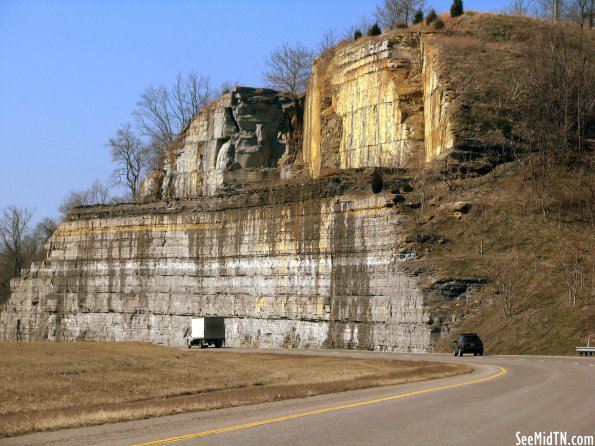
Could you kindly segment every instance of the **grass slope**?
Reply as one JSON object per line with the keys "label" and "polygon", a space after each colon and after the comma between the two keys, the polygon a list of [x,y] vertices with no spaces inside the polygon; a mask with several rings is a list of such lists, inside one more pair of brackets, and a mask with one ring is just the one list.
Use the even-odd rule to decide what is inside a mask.
{"label": "grass slope", "polygon": [[20,343],[0,342],[0,374],[0,436],[13,436],[29,432],[129,420],[176,413],[258,403],[334,392],[438,378],[469,372],[469,366],[416,361],[399,361],[315,356],[236,353],[227,351],[181,350],[140,343],[54,343],[42,342]]}
{"label": "grass slope", "polygon": [[[553,211],[548,218],[544,218],[521,160],[498,166],[493,173],[484,176],[454,180],[453,191],[437,178],[425,187],[426,205],[424,209],[417,209],[409,225],[419,236],[412,244],[423,256],[410,265],[411,270],[421,274],[423,287],[431,285],[436,279],[454,277],[486,279],[486,283],[475,293],[466,293],[454,299],[433,304],[428,309],[434,321],[434,327],[442,330],[436,351],[450,351],[453,340],[459,332],[476,331],[484,338],[487,353],[530,354],[574,354],[574,346],[586,344],[588,337],[595,338],[595,309],[593,305],[595,258],[595,235],[592,210],[590,219],[577,203],[579,197],[593,193],[595,180],[593,172],[578,172],[560,167],[557,175]],[[575,302],[570,300],[568,275],[573,271],[580,275]],[[511,314],[504,311],[502,285],[507,279],[511,286]],[[401,211],[412,212],[406,205],[420,201],[420,189],[407,194],[408,201],[401,206]],[[472,205],[467,214],[452,211],[455,202],[467,202]],[[415,219],[419,224],[413,229]]]}

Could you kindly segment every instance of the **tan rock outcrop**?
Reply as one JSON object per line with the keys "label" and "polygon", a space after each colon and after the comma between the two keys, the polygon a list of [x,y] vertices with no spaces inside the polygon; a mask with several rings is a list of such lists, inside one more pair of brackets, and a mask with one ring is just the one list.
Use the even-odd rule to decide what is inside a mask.
{"label": "tan rock outcrop", "polygon": [[382,38],[363,38],[353,43],[340,45],[332,55],[323,55],[315,63],[306,98],[303,158],[312,176],[317,177],[326,170],[336,168],[345,169],[363,167],[408,167],[416,164],[418,159],[431,160],[453,146],[448,111],[448,100],[440,77],[438,56],[431,43],[431,37],[410,33],[394,33]]}
{"label": "tan rock outcrop", "polygon": [[151,178],[149,183],[144,185],[145,197],[188,198],[203,195],[212,195],[223,189],[259,182],[262,178],[261,170],[278,166],[279,159],[286,154],[288,141],[300,107],[299,101],[274,90],[243,87],[235,87],[233,91],[224,95],[201,110],[172,146],[168,149],[161,172]]}
{"label": "tan rock outcrop", "polygon": [[436,36],[427,36],[422,39],[423,68],[422,73],[424,105],[424,133],[425,161],[429,162],[453,148],[454,140],[450,112],[450,101],[449,92],[443,79],[443,68],[440,62],[440,54],[434,42]]}

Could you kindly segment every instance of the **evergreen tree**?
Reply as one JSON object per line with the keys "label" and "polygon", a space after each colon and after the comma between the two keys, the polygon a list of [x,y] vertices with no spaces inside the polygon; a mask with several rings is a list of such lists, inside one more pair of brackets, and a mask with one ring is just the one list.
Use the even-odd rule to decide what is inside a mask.
{"label": "evergreen tree", "polygon": [[367,33],[368,36],[377,36],[381,34],[381,30],[377,23],[370,27]]}
{"label": "evergreen tree", "polygon": [[453,0],[450,10],[451,17],[457,17],[463,15],[464,11],[463,6],[463,1],[461,0]]}
{"label": "evergreen tree", "polygon": [[426,18],[426,24],[429,25],[435,20],[437,19],[437,14],[435,10],[433,8],[428,14]]}
{"label": "evergreen tree", "polygon": [[415,13],[413,20],[413,24],[417,24],[422,22],[424,19],[424,15],[422,10],[420,9],[418,9]]}
{"label": "evergreen tree", "polygon": [[353,35],[354,40],[356,40],[360,38],[361,36],[362,38],[362,32],[358,29],[356,29],[354,33],[354,37]]}

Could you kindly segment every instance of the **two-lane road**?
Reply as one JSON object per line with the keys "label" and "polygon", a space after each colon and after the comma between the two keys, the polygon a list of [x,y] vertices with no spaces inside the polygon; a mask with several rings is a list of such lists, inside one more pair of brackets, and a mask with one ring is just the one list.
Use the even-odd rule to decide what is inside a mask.
{"label": "two-lane road", "polygon": [[455,358],[449,355],[433,354],[400,354],[346,351],[301,351],[302,354],[345,355],[465,362],[474,366],[474,373],[445,379],[242,407],[178,415],[146,420],[28,435],[19,438],[0,440],[0,444],[22,445],[29,444],[61,445],[102,444],[113,446],[146,443],[184,445],[342,445],[516,445],[523,436],[532,436],[539,431],[544,438],[552,432],[566,433],[569,444],[573,436],[595,436],[595,358],[540,357],[534,356],[495,356]]}

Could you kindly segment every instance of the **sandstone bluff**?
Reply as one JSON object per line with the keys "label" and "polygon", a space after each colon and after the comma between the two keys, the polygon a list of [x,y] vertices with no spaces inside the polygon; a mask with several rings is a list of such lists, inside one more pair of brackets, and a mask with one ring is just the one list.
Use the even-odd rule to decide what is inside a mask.
{"label": "sandstone bluff", "polygon": [[78,208],[62,223],[47,244],[47,260],[35,264],[11,283],[12,296],[0,309],[0,338],[13,340],[18,319],[25,339],[72,340],[138,340],[174,345],[183,345],[191,317],[210,315],[227,317],[227,346],[324,348],[333,347],[420,352],[432,347],[431,320],[417,276],[402,267],[417,254],[402,244],[406,236],[403,224],[409,217],[396,210],[390,193],[371,194],[369,178],[374,167],[393,174],[420,159],[428,161],[457,149],[450,116],[452,105],[435,42],[438,36],[406,32],[344,43],[316,60],[306,98],[298,100],[271,90],[239,87],[204,108],[170,147],[161,169],[145,180],[143,203]]}

